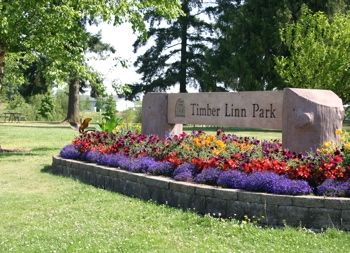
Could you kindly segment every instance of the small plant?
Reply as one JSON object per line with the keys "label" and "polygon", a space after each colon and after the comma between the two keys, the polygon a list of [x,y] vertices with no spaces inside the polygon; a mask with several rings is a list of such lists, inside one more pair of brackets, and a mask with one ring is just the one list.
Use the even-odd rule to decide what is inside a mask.
{"label": "small plant", "polygon": [[104,105],[104,111],[102,114],[102,122],[98,124],[102,131],[108,132],[112,132],[116,127],[122,123],[122,119],[117,116],[115,111],[116,105],[116,103],[112,95],[110,95],[106,100],[105,104]]}

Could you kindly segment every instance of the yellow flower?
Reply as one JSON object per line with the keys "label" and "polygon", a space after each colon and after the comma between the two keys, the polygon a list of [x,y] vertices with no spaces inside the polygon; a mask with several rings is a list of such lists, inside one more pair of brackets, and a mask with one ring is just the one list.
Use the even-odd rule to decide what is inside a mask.
{"label": "yellow flower", "polygon": [[333,143],[330,141],[326,141],[328,142],[324,142],[323,145],[324,148],[330,148],[331,147]]}
{"label": "yellow flower", "polygon": [[336,135],[340,136],[344,134],[343,130],[341,129],[336,129]]}
{"label": "yellow flower", "polygon": [[350,142],[348,142],[344,144],[344,148],[346,151],[350,151]]}
{"label": "yellow flower", "polygon": [[216,156],[220,154],[221,152],[221,150],[214,148],[212,150],[212,154]]}
{"label": "yellow flower", "polygon": [[220,149],[225,149],[226,145],[222,140],[218,140],[217,139],[216,144]]}
{"label": "yellow flower", "polygon": [[242,143],[237,143],[238,148],[243,152],[249,151],[251,150],[253,146],[252,144]]}
{"label": "yellow flower", "polygon": [[200,139],[196,137],[196,138],[193,139],[193,143],[196,145],[194,146],[201,147],[201,143]]}

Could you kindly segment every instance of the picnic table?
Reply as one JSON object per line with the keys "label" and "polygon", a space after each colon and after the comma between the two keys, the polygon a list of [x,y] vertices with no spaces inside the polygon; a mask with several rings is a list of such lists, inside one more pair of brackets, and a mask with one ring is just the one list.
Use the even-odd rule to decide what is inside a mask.
{"label": "picnic table", "polygon": [[22,113],[14,112],[4,112],[1,116],[4,120],[4,122],[8,121],[9,122],[19,122],[26,119],[26,118]]}

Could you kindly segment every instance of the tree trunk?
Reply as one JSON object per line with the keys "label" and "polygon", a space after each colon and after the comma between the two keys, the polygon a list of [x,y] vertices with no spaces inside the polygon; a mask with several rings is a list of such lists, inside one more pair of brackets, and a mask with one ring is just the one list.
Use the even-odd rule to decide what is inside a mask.
{"label": "tree trunk", "polygon": [[6,55],[5,50],[0,44],[0,91],[3,87],[3,83],[5,71],[5,57]]}
{"label": "tree trunk", "polygon": [[180,93],[185,93],[187,92],[186,87],[187,81],[186,83],[187,75],[187,39],[188,21],[189,11],[188,4],[188,0],[184,0],[182,3],[182,9],[185,14],[184,16],[180,17],[181,29],[181,58],[179,75],[180,89]]}
{"label": "tree trunk", "polygon": [[69,81],[69,89],[68,108],[67,115],[65,121],[79,123],[80,120],[79,115],[79,95],[80,81],[74,78]]}

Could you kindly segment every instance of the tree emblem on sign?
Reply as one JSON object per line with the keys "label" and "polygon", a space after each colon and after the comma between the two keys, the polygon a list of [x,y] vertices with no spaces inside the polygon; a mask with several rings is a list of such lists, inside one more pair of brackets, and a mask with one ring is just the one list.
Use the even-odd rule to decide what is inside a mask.
{"label": "tree emblem on sign", "polygon": [[179,98],[176,102],[175,109],[175,117],[185,117],[185,104],[183,99]]}

